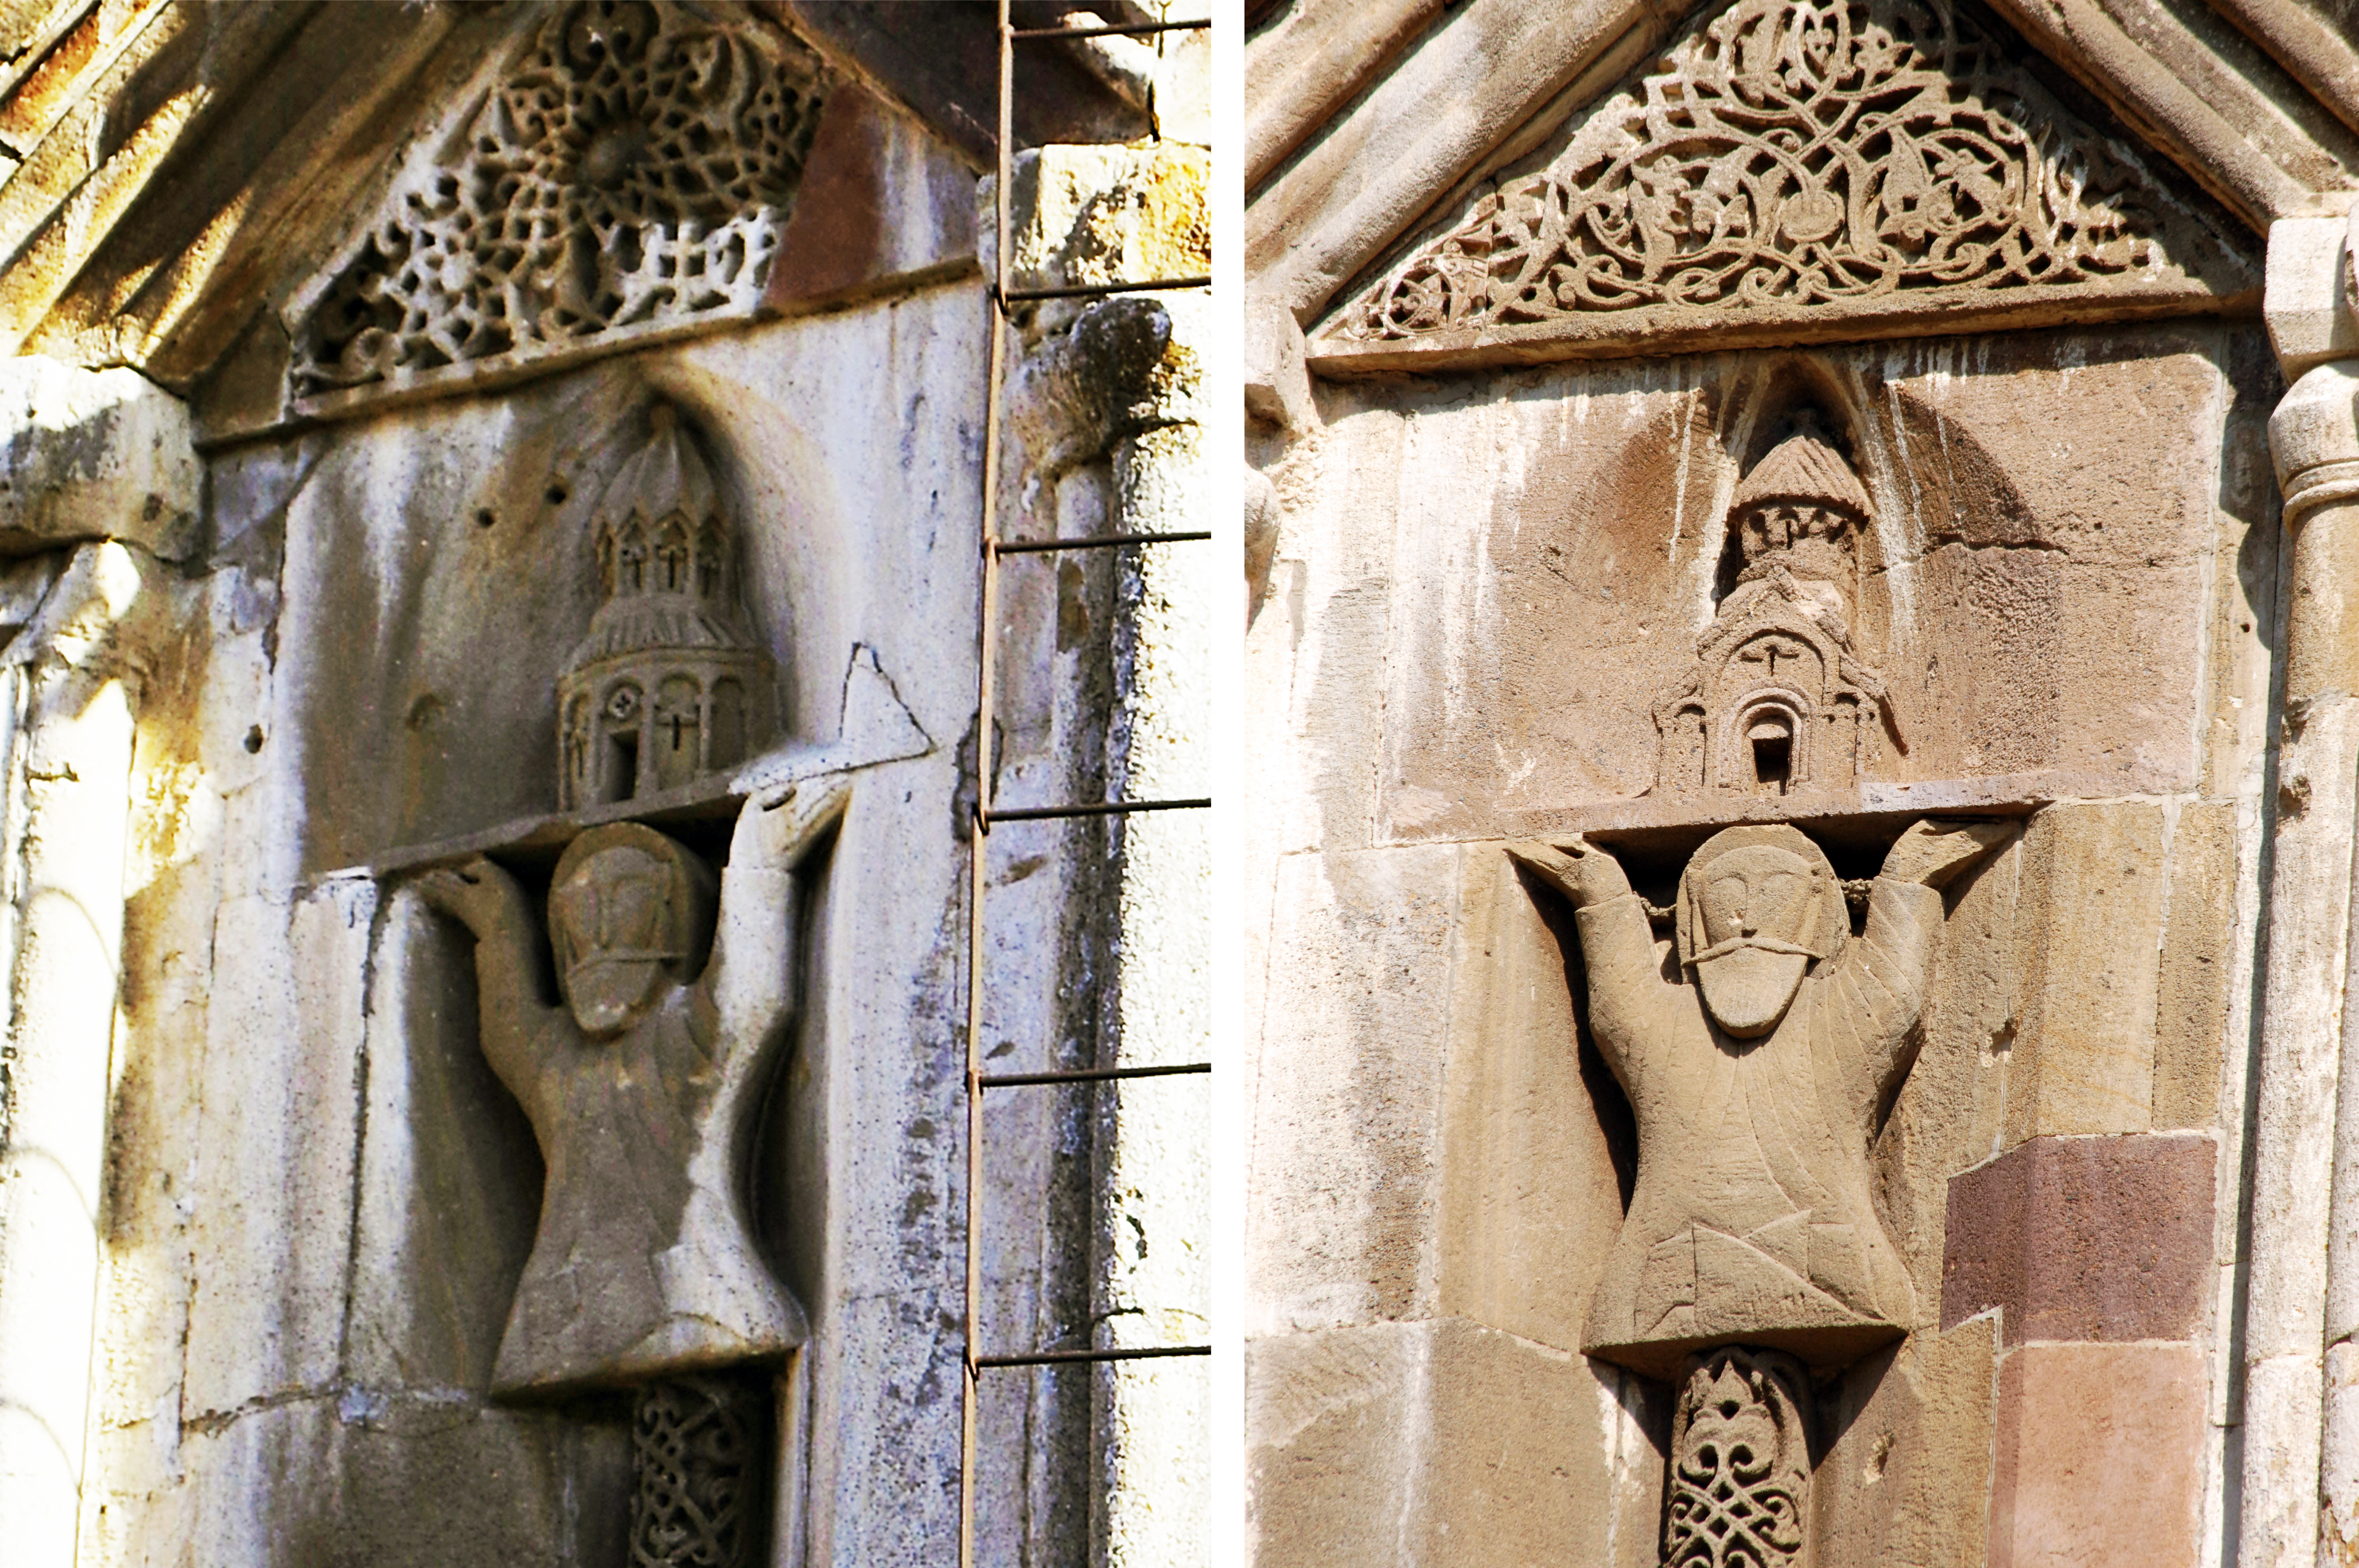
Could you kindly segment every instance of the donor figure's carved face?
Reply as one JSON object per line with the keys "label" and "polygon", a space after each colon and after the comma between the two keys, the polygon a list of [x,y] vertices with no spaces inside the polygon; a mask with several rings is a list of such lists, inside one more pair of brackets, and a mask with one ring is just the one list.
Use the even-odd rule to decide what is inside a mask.
{"label": "donor figure's carved face", "polygon": [[1788,1009],[1813,958],[1823,956],[1822,904],[1832,890],[1823,861],[1777,843],[1751,842],[1713,851],[1709,844],[1690,869],[1684,895],[1690,902],[1684,960],[1692,969],[1706,1010],[1721,1030],[1736,1038],[1755,1038],[1774,1029]]}
{"label": "donor figure's carved face", "polygon": [[669,986],[688,977],[699,946],[707,898],[686,850],[663,836],[635,825],[617,825],[583,835],[561,860],[549,898],[551,935],[563,991],[579,1027],[592,1037],[611,1036],[629,1028],[648,1011]]}

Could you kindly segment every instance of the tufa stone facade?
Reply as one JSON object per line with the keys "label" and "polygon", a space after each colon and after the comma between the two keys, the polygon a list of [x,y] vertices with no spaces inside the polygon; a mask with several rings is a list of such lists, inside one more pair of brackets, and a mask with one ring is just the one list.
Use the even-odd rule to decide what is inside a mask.
{"label": "tufa stone facade", "polygon": [[1247,7],[1244,784],[1251,1168],[1245,1176],[1247,1558],[1256,1564],[1854,1564],[2302,1568],[2350,1561],[2359,1536],[2355,1073],[2345,1072],[2354,780],[2351,522],[2359,515],[2358,32],[2337,4],[1818,0],[1561,6],[1277,0]]}
{"label": "tufa stone facade", "polygon": [[[1029,275],[1082,281],[1210,271],[1206,50],[1180,35],[1028,45],[1003,150],[991,8],[689,0],[350,5],[66,0],[0,10],[0,1512],[8,1566],[791,1568],[953,1562],[959,1541],[966,1262],[994,1350],[1201,1343],[1209,1303],[1201,1090],[1166,1118],[1089,1080],[995,1099],[977,1235],[964,1231],[968,896],[978,779],[1012,805],[1207,794],[1206,552],[1156,546],[1070,557],[1003,584],[998,723],[976,734],[983,499],[1013,536],[1201,530],[1208,301],[1157,296],[1039,305],[995,355],[984,288],[1000,155]],[[981,849],[991,893],[984,1054],[1015,1074],[1206,1058],[1210,844],[1202,824],[1005,823]],[[975,1405],[978,1561],[1093,1567],[1206,1560],[1207,1381],[1202,1361],[995,1371]]]}

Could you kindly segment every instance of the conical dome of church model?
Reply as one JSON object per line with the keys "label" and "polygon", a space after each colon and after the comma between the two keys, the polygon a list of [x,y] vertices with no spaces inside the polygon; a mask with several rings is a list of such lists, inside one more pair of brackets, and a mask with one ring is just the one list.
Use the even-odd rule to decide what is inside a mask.
{"label": "conical dome of church model", "polygon": [[774,713],[771,660],[753,637],[739,606],[735,539],[720,487],[671,406],[654,407],[651,436],[612,481],[597,509],[595,548],[604,600],[559,677],[561,808],[571,810],[670,793],[734,768],[767,741]]}

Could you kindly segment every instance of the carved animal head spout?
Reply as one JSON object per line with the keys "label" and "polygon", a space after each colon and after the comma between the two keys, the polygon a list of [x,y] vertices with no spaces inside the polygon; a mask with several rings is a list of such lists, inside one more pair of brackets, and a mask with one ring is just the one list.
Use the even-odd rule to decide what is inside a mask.
{"label": "carved animal head spout", "polygon": [[652,1008],[668,984],[682,983],[699,972],[711,941],[716,900],[713,875],[699,858],[668,837],[635,823],[599,827],[576,838],[559,862],[549,897],[549,925],[561,989],[580,1028],[593,1038],[611,1037],[631,1027]]}
{"label": "carved animal head spout", "polygon": [[1726,828],[1699,849],[1682,875],[1677,913],[1680,961],[1692,973],[1711,1018],[1727,1034],[1743,1040],[1772,1031],[1785,1015],[1812,960],[1834,957],[1850,934],[1841,887],[1822,850],[1800,832],[1786,826]]}

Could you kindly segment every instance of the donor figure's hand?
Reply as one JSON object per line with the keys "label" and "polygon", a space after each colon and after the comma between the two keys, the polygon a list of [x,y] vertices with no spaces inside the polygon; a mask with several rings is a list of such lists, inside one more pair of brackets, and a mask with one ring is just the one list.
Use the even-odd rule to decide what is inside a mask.
{"label": "donor figure's hand", "polygon": [[734,869],[790,871],[844,813],[850,798],[851,783],[842,774],[824,774],[768,790],[748,798],[741,810],[733,838],[729,865]]}
{"label": "donor figure's hand", "polygon": [[2017,831],[2015,822],[1927,818],[1911,825],[1887,852],[1880,875],[1884,880],[1917,883],[1936,889],[1942,887]]}
{"label": "donor figure's hand", "polygon": [[438,868],[420,874],[413,884],[421,899],[430,907],[460,921],[480,938],[515,926],[518,920],[530,918],[521,891],[508,874],[486,859],[477,857],[456,868]]}
{"label": "donor figure's hand", "polygon": [[1527,867],[1560,890],[1577,908],[1602,903],[1632,892],[1625,874],[1616,860],[1576,836],[1554,842],[1530,840],[1509,843],[1506,851],[1517,862]]}

